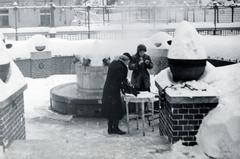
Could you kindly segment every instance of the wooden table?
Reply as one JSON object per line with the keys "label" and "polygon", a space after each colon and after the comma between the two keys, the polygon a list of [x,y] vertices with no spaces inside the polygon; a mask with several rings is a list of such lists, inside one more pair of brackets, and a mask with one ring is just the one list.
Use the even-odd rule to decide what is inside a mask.
{"label": "wooden table", "polygon": [[[136,113],[138,113],[138,109],[139,105],[141,108],[141,112],[142,126],[142,132],[144,137],[145,135],[145,128],[144,130],[145,122],[145,116],[147,115],[151,115],[153,118],[154,112],[154,102],[158,100],[159,99],[155,97],[155,94],[149,92],[149,94],[153,94],[152,95],[147,97],[141,96],[135,96],[126,94],[123,98],[126,103],[126,111],[127,123],[128,133],[130,133],[129,122],[130,118],[128,117],[130,116],[129,111],[129,103],[135,103],[136,105]],[[151,109],[151,113],[149,114],[148,112],[146,115],[145,110],[145,108],[144,103],[150,103]],[[138,128],[138,119],[139,115],[137,114],[133,116],[133,117],[137,119],[137,130]],[[154,126],[152,124],[152,130],[154,130]],[[138,104],[139,103],[141,104]]]}

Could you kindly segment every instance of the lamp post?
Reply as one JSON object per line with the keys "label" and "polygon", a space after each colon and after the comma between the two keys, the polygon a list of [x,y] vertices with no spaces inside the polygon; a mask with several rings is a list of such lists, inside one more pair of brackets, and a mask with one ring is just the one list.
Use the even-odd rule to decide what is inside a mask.
{"label": "lamp post", "polygon": [[18,7],[17,9],[18,3],[16,2],[13,3],[14,9],[15,23],[15,39],[17,42],[18,38],[18,28],[17,15],[17,11]]}

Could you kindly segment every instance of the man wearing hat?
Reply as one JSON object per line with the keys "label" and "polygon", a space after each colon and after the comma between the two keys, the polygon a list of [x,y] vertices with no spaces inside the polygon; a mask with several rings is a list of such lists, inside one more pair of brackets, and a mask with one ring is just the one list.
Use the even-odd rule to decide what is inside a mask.
{"label": "man wearing hat", "polygon": [[146,55],[145,53],[147,50],[146,46],[142,44],[141,44],[137,46],[137,53],[131,57],[133,58],[129,64],[129,69],[132,70],[133,70],[131,80],[131,84],[139,91],[150,91],[150,76],[148,70],[153,68],[153,64],[151,60],[150,56]]}
{"label": "man wearing hat", "polygon": [[124,114],[124,111],[122,103],[120,91],[125,92],[131,93],[135,95],[137,95],[138,91],[134,91],[133,87],[130,86],[127,80],[128,69],[127,67],[131,59],[131,57],[129,53],[125,53],[112,62],[109,66],[107,75],[106,80],[104,86],[102,101],[103,103],[102,111],[104,116],[108,119],[108,134],[117,134],[122,135],[126,133],[120,129],[119,128],[119,121],[123,118]]}

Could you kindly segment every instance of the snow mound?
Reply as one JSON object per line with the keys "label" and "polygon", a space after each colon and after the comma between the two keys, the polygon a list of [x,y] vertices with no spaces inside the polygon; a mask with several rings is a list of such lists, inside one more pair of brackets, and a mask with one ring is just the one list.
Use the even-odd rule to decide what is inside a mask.
{"label": "snow mound", "polygon": [[14,93],[23,87],[26,83],[23,76],[21,72],[14,62],[12,61],[11,60],[10,65],[9,76],[7,81],[5,84],[1,79],[0,82],[0,91],[1,89],[0,98],[0,102],[4,101],[6,99]]}
{"label": "snow mound", "polygon": [[[217,68],[216,73],[221,75],[217,80],[213,81],[210,80],[210,85],[214,87],[218,90],[219,96],[219,102],[218,106],[207,115],[203,120],[197,135],[197,141],[199,145],[203,152],[204,152],[210,156],[218,158],[223,158],[240,159],[240,153],[239,151],[240,147],[240,124],[239,126],[240,120],[240,85],[238,81],[240,80],[240,64],[233,64],[235,65],[226,66]],[[205,79],[207,83],[209,79]]]}
{"label": "snow mound", "polygon": [[[11,60],[9,56],[7,56],[7,53],[5,45],[3,41],[0,41],[0,65],[6,64],[11,62],[9,61]],[[1,32],[0,35],[1,37]]]}
{"label": "snow mound", "polygon": [[175,37],[173,39],[171,47],[169,48],[168,57],[168,58],[175,59],[206,59],[207,57],[205,49],[201,42],[200,37],[195,28],[189,23],[185,21],[182,21],[176,29],[175,33]]}
{"label": "snow mound", "polygon": [[171,36],[168,34],[164,32],[159,32],[144,40],[146,40],[146,42],[145,42],[148,48],[153,49],[159,49],[159,48],[163,49],[167,49],[171,46],[167,43],[169,40],[172,40],[172,36]]}
{"label": "snow mound", "polygon": [[47,47],[48,49],[48,42],[49,44],[48,39],[43,35],[37,34],[33,36],[28,40],[28,42],[30,51],[36,51],[35,47],[38,46],[46,46],[45,50]]}

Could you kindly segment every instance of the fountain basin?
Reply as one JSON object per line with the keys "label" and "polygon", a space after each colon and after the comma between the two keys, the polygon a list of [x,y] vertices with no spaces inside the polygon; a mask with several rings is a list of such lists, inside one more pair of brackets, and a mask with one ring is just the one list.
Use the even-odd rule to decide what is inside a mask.
{"label": "fountain basin", "polygon": [[82,91],[78,89],[78,84],[76,83],[69,83],[65,84],[59,85],[50,90],[50,99],[51,109],[61,114],[66,114],[84,117],[101,117],[102,101],[101,102],[102,96],[102,92],[96,91]]}

